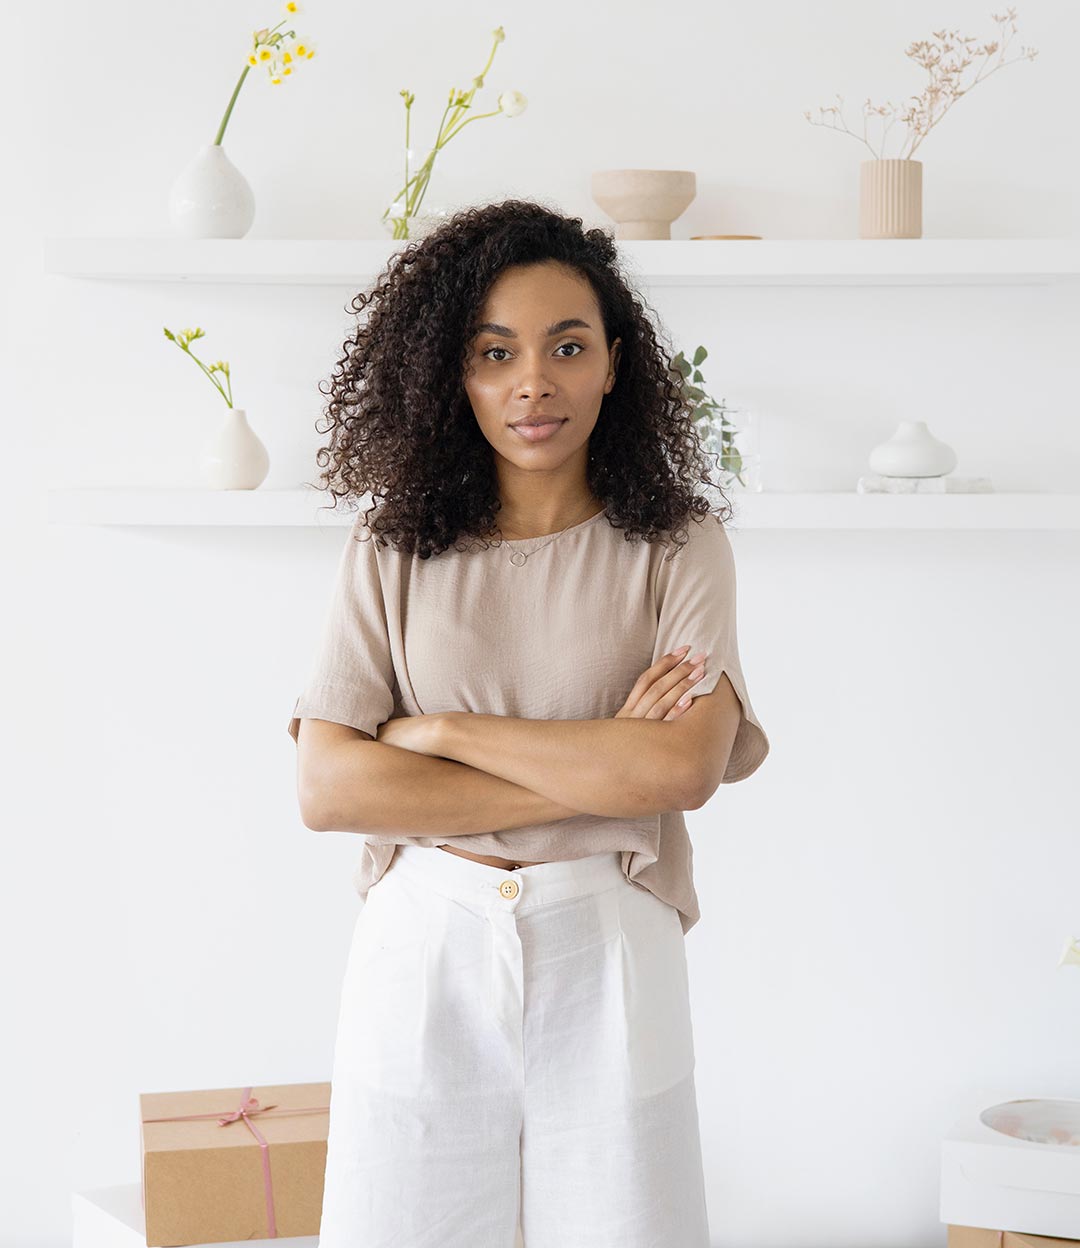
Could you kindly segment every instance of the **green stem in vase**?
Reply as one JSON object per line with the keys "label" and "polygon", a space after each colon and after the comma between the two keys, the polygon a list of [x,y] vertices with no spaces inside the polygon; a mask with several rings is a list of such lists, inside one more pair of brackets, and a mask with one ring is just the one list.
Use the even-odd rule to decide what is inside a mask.
{"label": "green stem in vase", "polygon": [[231,116],[237,97],[251,67],[245,66],[237,82],[225,112],[214,140],[214,145],[221,145],[224,133]]}

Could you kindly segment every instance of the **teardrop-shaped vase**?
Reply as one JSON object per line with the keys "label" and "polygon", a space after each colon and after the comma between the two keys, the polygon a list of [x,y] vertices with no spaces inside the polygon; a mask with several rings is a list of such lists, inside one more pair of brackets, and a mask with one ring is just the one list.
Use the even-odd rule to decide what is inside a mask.
{"label": "teardrop-shaped vase", "polygon": [[245,409],[230,408],[223,425],[204,445],[200,461],[200,473],[207,486],[212,489],[253,489],[258,487],[267,476],[270,461],[266,447],[248,424]]}
{"label": "teardrop-shaped vase", "polygon": [[251,226],[255,216],[255,203],[253,191],[244,176],[229,159],[221,144],[205,144],[174,182],[169,195],[169,213],[171,224],[179,233],[196,238],[238,238],[244,236]]}

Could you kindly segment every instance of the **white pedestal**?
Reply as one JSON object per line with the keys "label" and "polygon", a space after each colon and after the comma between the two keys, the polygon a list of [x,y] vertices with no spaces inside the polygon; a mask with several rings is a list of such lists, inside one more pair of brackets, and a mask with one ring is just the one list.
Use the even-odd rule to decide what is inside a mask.
{"label": "white pedestal", "polygon": [[[1066,1143],[1044,1143],[1007,1134],[981,1120],[980,1114],[1012,1098],[983,1096],[956,1122],[941,1144],[940,1220],[947,1225],[982,1228],[1042,1236],[1080,1240],[1080,1146]],[[1026,1112],[1024,1101],[1016,1101],[1016,1114],[1022,1118]],[[1049,1097],[1045,1099],[1080,1107],[1080,1103]]]}

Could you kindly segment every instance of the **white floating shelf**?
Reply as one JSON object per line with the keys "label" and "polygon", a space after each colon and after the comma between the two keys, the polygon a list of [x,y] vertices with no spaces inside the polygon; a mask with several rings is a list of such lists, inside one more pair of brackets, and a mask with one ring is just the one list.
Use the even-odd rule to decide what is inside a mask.
{"label": "white floating shelf", "polygon": [[[652,286],[801,285],[1048,285],[1080,282],[1080,239],[853,239],[671,240],[625,241],[617,244],[631,276]],[[43,270],[50,275],[107,280],[363,286],[371,282],[384,267],[391,253],[409,244],[393,239],[190,239],[177,237],[83,238],[54,237],[43,239]]]}
{"label": "white floating shelf", "polygon": [[[730,525],[735,530],[769,529],[850,530],[890,529],[955,530],[1080,530],[1080,493],[993,493],[904,495],[858,494],[854,492],[734,493],[728,493],[734,512]],[[328,527],[351,524],[356,512],[330,511],[331,496],[310,487],[223,491],[195,488],[92,487],[49,490],[47,496],[49,522],[94,525],[153,526],[245,526]],[[366,498],[359,510],[371,506]]]}

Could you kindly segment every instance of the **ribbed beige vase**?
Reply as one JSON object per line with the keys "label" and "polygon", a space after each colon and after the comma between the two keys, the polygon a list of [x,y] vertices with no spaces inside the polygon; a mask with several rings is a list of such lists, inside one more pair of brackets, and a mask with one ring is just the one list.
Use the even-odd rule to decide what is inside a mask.
{"label": "ribbed beige vase", "polygon": [[867,160],[861,164],[860,179],[859,234],[861,238],[920,238],[922,234],[922,162],[903,158]]}

